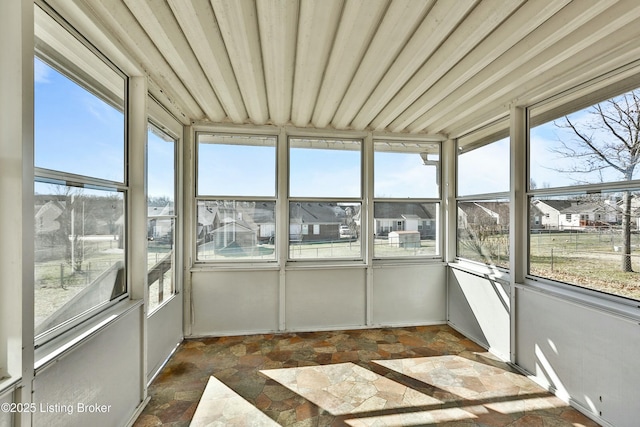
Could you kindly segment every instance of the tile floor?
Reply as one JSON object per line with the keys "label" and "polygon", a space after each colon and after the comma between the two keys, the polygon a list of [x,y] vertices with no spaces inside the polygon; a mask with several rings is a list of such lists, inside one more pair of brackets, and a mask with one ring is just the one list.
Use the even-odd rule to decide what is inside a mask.
{"label": "tile floor", "polygon": [[551,395],[449,327],[439,326],[210,338],[185,340],[149,388],[151,400],[133,427],[164,426],[415,426],[436,425],[459,426],[598,426],[594,422]]}

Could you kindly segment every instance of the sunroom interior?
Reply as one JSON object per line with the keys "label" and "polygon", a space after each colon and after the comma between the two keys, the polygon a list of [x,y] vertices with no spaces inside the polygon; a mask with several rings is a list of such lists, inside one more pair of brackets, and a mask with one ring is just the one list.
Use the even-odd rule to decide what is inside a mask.
{"label": "sunroom interior", "polygon": [[638,355],[640,343],[640,117],[640,3],[634,0],[193,0],[26,0],[0,2],[0,308],[0,427],[28,425],[132,425],[150,399],[149,386],[182,341],[194,338],[448,325],[599,424],[634,427],[640,417]]}

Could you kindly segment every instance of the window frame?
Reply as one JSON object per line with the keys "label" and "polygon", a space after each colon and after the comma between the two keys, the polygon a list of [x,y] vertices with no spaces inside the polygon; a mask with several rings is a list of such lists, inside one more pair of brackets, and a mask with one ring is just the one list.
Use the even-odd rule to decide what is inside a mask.
{"label": "window frame", "polygon": [[[546,124],[563,116],[576,113],[640,87],[640,80],[636,77],[618,82],[613,82],[592,90],[590,82],[580,85],[565,93],[541,101],[526,107],[526,169],[527,177],[526,196],[527,204],[526,208],[527,216],[531,216],[530,207],[532,198],[557,197],[596,194],[604,194],[610,192],[637,191],[640,187],[640,179],[625,181],[612,181],[533,189],[530,184],[531,174],[530,169],[531,129]],[[640,300],[546,277],[533,275],[530,271],[531,259],[530,249],[526,253],[526,264],[524,273],[525,285],[545,290],[552,293],[562,295],[568,299],[573,300],[627,316],[629,308],[636,309]],[[531,231],[528,223],[522,237],[526,242],[528,248],[531,243]],[[609,77],[603,76],[600,80],[605,83]]]}
{"label": "window frame", "polygon": [[[509,117],[506,119],[500,119],[482,128],[456,138],[455,145],[455,219],[455,236],[450,236],[450,238],[455,239],[455,262],[467,264],[499,271],[503,274],[508,274],[510,269],[508,261],[506,265],[498,265],[494,263],[486,263],[463,257],[459,255],[458,203],[462,202],[504,201],[509,204],[510,210],[514,208],[510,188],[505,191],[484,193],[459,195],[458,186],[458,178],[460,173],[459,164],[459,157],[462,153],[463,149],[461,145],[461,140],[469,138],[470,142],[466,143],[464,147],[480,147],[500,142],[504,139],[510,140],[510,126]],[[513,154],[510,143],[508,143],[509,151],[508,156],[509,160]],[[509,222],[509,232],[508,236],[510,245],[510,238],[512,231],[512,226]],[[509,247],[509,253],[513,250]]]}
{"label": "window frame", "polygon": [[[148,126],[165,135],[172,140],[173,146],[173,173],[174,177],[173,186],[173,215],[147,215],[147,223],[153,219],[171,219],[173,222],[173,244],[172,267],[173,293],[168,297],[164,297],[162,301],[151,310],[147,310],[147,316],[151,316],[179,294],[180,293],[179,266],[179,261],[181,258],[181,252],[178,245],[181,240],[180,237],[182,228],[179,220],[181,211],[180,207],[179,194],[180,183],[179,179],[180,163],[180,138],[172,131],[161,124],[161,120],[156,120],[150,112],[148,119]],[[148,180],[148,139],[145,150],[147,170],[145,180]],[[151,301],[146,301],[149,306]],[[148,276],[149,269],[146,270]],[[150,282],[146,285],[150,287]],[[147,257],[149,253],[147,248]]]}
{"label": "window frame", "polygon": [[[273,265],[279,262],[279,223],[277,217],[279,213],[279,196],[278,179],[280,167],[279,150],[280,140],[279,135],[272,132],[260,132],[253,129],[243,128],[233,132],[227,129],[221,130],[214,127],[195,128],[192,134],[194,147],[193,166],[193,207],[191,236],[192,242],[192,266],[202,267],[207,266],[242,265],[246,266],[253,265]],[[274,142],[274,196],[253,196],[231,195],[200,194],[198,190],[199,172],[199,135],[241,136],[245,137],[272,138]],[[209,201],[228,201],[263,202],[274,203],[274,233],[275,241],[273,258],[261,259],[253,258],[247,259],[237,258],[220,260],[216,259],[198,259],[197,227],[198,223],[198,203]]]}
{"label": "window frame", "polygon": [[[384,262],[407,262],[419,260],[443,260],[443,254],[443,210],[443,152],[442,141],[427,139],[405,139],[378,137],[373,137],[371,164],[372,172],[371,193],[372,197],[370,214],[372,219],[372,227],[367,237],[372,240],[372,260],[377,263]],[[375,197],[375,152],[389,152],[402,153],[402,150],[376,150],[376,143],[386,143],[391,147],[395,145],[400,145],[404,143],[437,146],[436,184],[438,189],[436,197]],[[430,204],[435,205],[436,219],[436,224],[429,227],[435,232],[435,254],[383,256],[375,254],[375,240],[376,228],[375,203],[391,203]],[[384,219],[384,226],[381,222],[381,229],[389,228],[389,232],[393,230],[394,221]],[[404,223],[400,224],[401,221],[397,221],[395,226],[404,230]],[[422,218],[418,223],[419,231],[423,226]]]}
{"label": "window frame", "polygon": [[[286,199],[284,211],[286,211],[286,243],[281,246],[286,253],[286,263],[291,265],[316,264],[362,264],[366,263],[366,240],[368,236],[363,239],[363,220],[366,216],[365,191],[365,138],[361,135],[336,135],[326,136],[322,133],[308,135],[293,133],[287,133],[286,138],[286,160],[287,164],[286,177]],[[326,141],[335,141],[346,140],[359,142],[359,161],[360,197],[317,197],[291,196],[291,139],[312,139]],[[361,224],[360,228],[361,232],[358,240],[360,248],[360,257],[345,257],[295,258],[291,257],[292,248],[290,234],[291,226],[290,209],[292,203],[360,203]]]}
{"label": "window frame", "polygon": [[123,256],[124,272],[123,276],[125,292],[109,301],[104,301],[77,315],[34,336],[36,350],[82,324],[96,317],[123,301],[129,299],[130,292],[129,269],[129,221],[128,214],[129,196],[128,171],[126,166],[128,162],[127,109],[128,87],[129,79],[122,71],[100,54],[97,50],[72,28],[60,21],[56,16],[41,8],[42,13],[46,14],[46,19],[59,29],[77,40],[88,55],[93,55],[92,60],[97,60],[112,70],[123,80],[123,105],[116,105],[111,98],[103,93],[101,88],[92,85],[91,79],[70,75],[73,69],[66,69],[59,64],[69,62],[61,52],[51,51],[44,55],[37,47],[34,51],[34,56],[67,78],[84,90],[115,108],[122,108],[123,117],[123,181],[116,181],[34,166],[34,183],[46,183],[66,186],[74,188],[82,188],[116,192],[122,195],[123,203],[123,216],[124,220],[123,243],[124,252]]}

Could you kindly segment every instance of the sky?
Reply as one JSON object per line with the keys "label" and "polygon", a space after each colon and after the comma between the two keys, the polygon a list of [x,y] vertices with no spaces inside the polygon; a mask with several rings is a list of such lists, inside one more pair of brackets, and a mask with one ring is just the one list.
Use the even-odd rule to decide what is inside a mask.
{"label": "sky", "polygon": [[[73,82],[37,58],[34,64],[35,86],[35,166],[124,183],[124,117],[123,113]],[[274,197],[276,193],[276,150],[274,146],[250,146],[222,144],[199,144],[198,163],[198,195]],[[349,150],[291,147],[290,152],[290,197],[361,198],[361,163],[359,151]],[[531,178],[538,188],[568,186],[586,182],[594,183],[620,180],[620,175],[609,170],[599,174],[581,174],[561,172],[576,167],[576,159],[558,154],[560,141],[571,142],[574,135],[555,125],[553,121],[531,129],[530,166]],[[374,189],[376,197],[437,198],[436,167],[424,165],[418,153],[375,152]],[[461,155],[458,160],[459,170],[459,195],[485,194],[509,191],[509,142],[506,138]],[[148,132],[148,193],[150,197],[173,197],[174,181],[174,144]],[[575,123],[584,124],[590,119],[584,109],[569,116]]]}
{"label": "sky", "polygon": [[124,114],[82,88],[36,58],[34,66],[35,74],[35,166],[119,182],[124,182]]}

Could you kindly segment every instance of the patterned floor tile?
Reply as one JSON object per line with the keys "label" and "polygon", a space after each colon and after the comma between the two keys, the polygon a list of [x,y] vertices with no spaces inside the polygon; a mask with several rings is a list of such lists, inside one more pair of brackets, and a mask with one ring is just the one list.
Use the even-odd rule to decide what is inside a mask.
{"label": "patterned floor tile", "polygon": [[504,363],[446,325],[289,334],[270,334],[185,340],[149,387],[150,401],[133,427],[164,426],[177,427],[213,425],[227,426],[280,425],[293,427],[384,426],[438,425],[445,426],[598,426],[594,422],[543,390],[527,378],[514,372]]}

